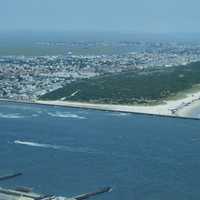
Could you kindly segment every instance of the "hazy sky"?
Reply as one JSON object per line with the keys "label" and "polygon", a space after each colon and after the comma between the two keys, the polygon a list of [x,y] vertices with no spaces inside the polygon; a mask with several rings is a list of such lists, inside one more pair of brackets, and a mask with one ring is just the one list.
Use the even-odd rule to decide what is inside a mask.
{"label": "hazy sky", "polygon": [[200,24],[199,26],[200,14],[199,10],[200,6],[200,0],[0,0],[0,31],[9,30],[41,30],[48,31],[46,30],[57,31],[63,30],[80,31],[123,31],[150,32],[158,33],[161,32],[200,32]]}

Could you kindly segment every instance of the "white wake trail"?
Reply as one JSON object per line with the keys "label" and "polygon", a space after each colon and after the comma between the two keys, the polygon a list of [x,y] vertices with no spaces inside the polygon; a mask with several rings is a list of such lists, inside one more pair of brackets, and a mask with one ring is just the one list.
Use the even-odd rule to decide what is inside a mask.
{"label": "white wake trail", "polygon": [[15,139],[14,144],[24,145],[32,147],[43,148],[47,148],[57,150],[62,150],[70,152],[83,153],[99,153],[96,151],[88,148],[82,147],[73,147],[58,145],[47,144],[32,142],[26,141],[16,140]]}

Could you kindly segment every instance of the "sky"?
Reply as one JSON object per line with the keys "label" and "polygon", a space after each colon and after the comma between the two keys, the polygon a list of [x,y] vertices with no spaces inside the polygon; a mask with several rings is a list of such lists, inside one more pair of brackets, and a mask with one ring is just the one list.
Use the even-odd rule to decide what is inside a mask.
{"label": "sky", "polygon": [[199,10],[200,6],[200,0],[0,0],[0,31],[30,30],[33,31],[98,31],[102,32],[106,31],[131,32],[160,33],[192,32],[196,33],[200,32],[200,28],[199,24],[200,14]]}

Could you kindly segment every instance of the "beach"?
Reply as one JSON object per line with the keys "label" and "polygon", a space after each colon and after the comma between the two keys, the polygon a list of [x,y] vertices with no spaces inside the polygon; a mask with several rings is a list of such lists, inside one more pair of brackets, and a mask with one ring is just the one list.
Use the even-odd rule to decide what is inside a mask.
{"label": "beach", "polygon": [[0,99],[0,101],[4,101],[18,103],[22,103],[35,104],[53,106],[58,106],[75,108],[88,109],[92,109],[105,111],[124,112],[139,114],[157,115],[162,116],[173,117],[194,118],[198,118],[197,116],[192,113],[198,108],[200,108],[200,90],[199,92],[195,92],[185,93],[184,98],[182,98],[174,100],[165,100],[162,104],[154,105],[129,105],[105,104],[91,103],[70,101],[54,100],[45,100],[25,101],[21,101],[9,99]]}
{"label": "beach", "polygon": [[167,100],[162,103],[164,104],[154,105],[144,105],[117,105],[107,104],[85,103],[81,102],[63,101],[59,100],[53,101],[35,101],[35,103],[39,104],[57,106],[62,106],[78,108],[93,109],[109,111],[113,111],[126,112],[144,114],[158,115],[176,117],[192,117],[192,110],[196,108],[196,107],[200,107],[200,92],[192,92],[194,93],[190,93],[186,94],[184,98],[175,100]]}

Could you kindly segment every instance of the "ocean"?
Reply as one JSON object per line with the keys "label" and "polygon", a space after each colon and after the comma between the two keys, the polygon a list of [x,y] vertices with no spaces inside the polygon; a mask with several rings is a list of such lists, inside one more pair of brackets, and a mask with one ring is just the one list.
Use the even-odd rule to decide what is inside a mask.
{"label": "ocean", "polygon": [[169,200],[200,199],[200,121],[169,118],[121,113],[45,106],[8,103],[0,103],[0,176],[12,172],[22,172],[24,176],[11,180],[1,182],[0,186],[13,188],[17,186],[25,186],[33,188],[37,192],[47,194],[55,194],[69,197],[83,193],[93,191],[104,186],[113,186],[113,192],[98,197],[93,200],[131,200],[135,199],[148,200]]}

